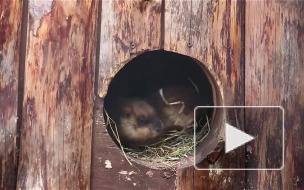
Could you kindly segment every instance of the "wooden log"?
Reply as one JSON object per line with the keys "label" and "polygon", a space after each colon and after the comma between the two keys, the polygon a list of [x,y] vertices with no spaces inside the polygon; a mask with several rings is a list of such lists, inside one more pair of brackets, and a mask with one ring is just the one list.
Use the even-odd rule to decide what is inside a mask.
{"label": "wooden log", "polygon": [[[284,169],[280,171],[247,171],[247,186],[253,189],[304,189],[304,165],[303,161],[304,155],[303,147],[304,125],[303,119],[304,107],[304,84],[302,80],[304,76],[304,1],[246,1],[246,8],[246,89],[245,93],[246,97],[246,105],[277,106],[282,106],[285,110],[285,139],[284,143],[285,153],[284,157],[285,161]],[[277,135],[274,129],[262,129],[255,135],[260,136],[264,133],[261,140],[269,142],[272,139],[282,140]],[[259,121],[260,125],[266,125],[268,121],[261,117],[255,117],[255,114],[246,111],[247,118],[246,122],[250,122],[254,119]],[[261,143],[252,143],[253,155],[259,157],[259,150],[265,149],[265,144]],[[248,166],[255,164],[262,164],[253,160]],[[270,154],[272,150],[267,150]],[[270,130],[275,132],[268,132]]]}
{"label": "wooden log", "polygon": [[18,143],[19,133],[17,129],[17,124],[18,116],[17,118],[18,99],[19,91],[18,93],[19,71],[21,32],[22,5],[22,1],[14,1],[4,0],[0,2],[0,189],[14,189],[16,186],[16,182],[17,176],[16,176],[18,160],[17,158],[18,152]]}
{"label": "wooden log", "polygon": [[78,1],[74,0],[64,1],[41,1],[29,0],[27,47],[25,66],[24,98],[23,103],[23,113],[21,135],[21,146],[17,188],[22,189],[90,189],[91,148],[93,105],[93,100],[97,28],[98,5],[99,1],[89,0]]}
{"label": "wooden log", "polygon": [[[207,0],[189,1],[170,0],[165,2],[164,45],[164,50],[180,53],[195,58],[205,66],[215,78],[223,99],[225,105],[244,105],[244,51],[243,47],[244,37],[244,2],[240,1],[212,1]],[[194,179],[194,184],[193,189],[228,189],[233,187],[235,189],[244,189],[245,172],[241,171],[221,171],[217,173],[212,173],[215,171],[194,171],[191,167],[184,170],[193,171],[193,175],[177,175],[177,181],[186,181]],[[235,159],[230,159],[230,154],[223,156],[217,164],[224,167],[231,167],[236,168],[245,166],[244,159],[244,149],[234,151]],[[240,126],[244,126],[244,119],[239,117]],[[231,117],[235,114],[229,111],[228,116]],[[207,164],[205,167],[209,168],[214,166]]]}
{"label": "wooden log", "polygon": [[[138,163],[132,160],[133,167],[127,162],[122,152],[113,141],[106,129],[103,112],[103,106],[104,98],[108,90],[108,86],[112,79],[123,66],[136,56],[146,51],[160,49],[162,36],[161,35],[162,4],[160,0],[151,0],[147,1],[139,0],[117,0],[113,1],[102,1],[101,19],[100,50],[98,85],[98,92],[101,99],[97,98],[95,105],[93,137],[92,162],[92,189],[174,189],[175,172],[163,170],[156,170]],[[107,160],[112,163],[112,168],[105,168],[105,162]],[[128,175],[130,171],[132,175]]]}

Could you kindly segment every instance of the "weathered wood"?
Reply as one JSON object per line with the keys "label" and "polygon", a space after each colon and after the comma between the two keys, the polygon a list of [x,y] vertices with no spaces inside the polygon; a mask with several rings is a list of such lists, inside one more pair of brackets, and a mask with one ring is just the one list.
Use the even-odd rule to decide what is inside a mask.
{"label": "weathered wood", "polygon": [[[109,136],[104,123],[103,110],[103,99],[97,98],[95,102],[94,123],[93,136],[92,159],[92,168],[91,189],[105,189],[109,190],[124,189],[149,189],[153,190],[166,189],[175,189],[175,172],[168,170],[158,170],[152,169],[136,162],[131,160],[133,165],[132,166],[128,163],[123,154]],[[106,168],[105,161],[108,160],[111,164],[112,168]]]}
{"label": "weathered wood", "polygon": [[176,183],[176,189],[179,190],[193,190],[194,188],[194,167],[192,166],[186,169],[182,168],[178,168],[176,174],[177,178]]}
{"label": "weathered wood", "polygon": [[[244,105],[244,62],[243,58],[244,54],[243,44],[244,34],[244,2],[240,1],[211,1],[207,0],[195,1],[170,0],[165,2],[165,22],[164,49],[170,51],[176,52],[193,57],[202,62],[214,76],[219,87],[224,101],[224,105]],[[185,179],[181,176],[177,176],[177,180],[187,181],[194,177],[194,189],[225,189],[233,187],[236,189],[244,189],[245,172],[241,171],[222,171],[215,174],[214,176],[212,171],[198,171],[194,170],[194,174]],[[217,164],[227,167],[244,167],[244,162],[239,161],[244,158],[244,148],[234,152],[236,159],[230,160],[231,155],[225,155]],[[221,183],[223,179],[228,179],[226,184]],[[240,123],[244,123],[243,118],[240,118]],[[227,113],[229,115],[235,113]]]}
{"label": "weathered wood", "polygon": [[[246,1],[246,8],[246,89],[245,93],[246,97],[245,101],[246,105],[263,105],[282,106],[285,110],[285,140],[284,144],[285,150],[285,165],[283,170],[279,171],[249,171],[246,173],[247,177],[247,186],[253,189],[304,189],[304,144],[303,140],[304,132],[304,122],[303,118],[304,108],[304,85],[303,81],[304,73],[304,2],[296,0],[290,1],[276,0],[278,1]],[[264,129],[259,131],[257,135],[264,133],[261,140],[273,139],[274,138],[280,140],[277,134]],[[266,124],[268,121],[251,113],[246,110],[247,122],[258,120],[261,125]],[[261,156],[256,153],[266,147],[261,143],[252,143],[253,156]],[[247,165],[256,164],[254,160]]]}
{"label": "weathered wood", "polygon": [[140,0],[115,0],[111,1],[102,1],[101,22],[100,49],[99,72],[99,85],[98,92],[100,97],[104,97],[106,94],[108,86],[112,78],[124,64],[136,55],[145,51],[150,50],[160,49],[161,45],[161,13],[162,7],[161,0],[152,0],[148,1]]}
{"label": "weathered wood", "polygon": [[92,115],[95,65],[98,6],[99,1],[90,0],[48,1],[41,1],[29,0],[27,47],[25,66],[25,79],[21,136],[20,158],[17,189],[90,189],[90,183]]}
{"label": "weathered wood", "polygon": [[17,142],[18,136],[17,124],[18,116],[17,118],[18,96],[18,87],[19,63],[20,59],[19,55],[20,51],[21,33],[22,3],[22,1],[1,0],[0,3],[0,189],[14,189],[16,185],[17,157],[18,146]]}
{"label": "weathered wood", "polygon": [[[161,49],[161,21],[162,1],[158,0],[151,0],[147,1],[137,0],[116,0],[114,1],[102,1],[101,20],[100,49],[98,88],[98,92],[101,99],[97,98],[95,105],[93,142],[92,157],[92,189],[174,189],[175,174],[171,171],[155,170],[132,161],[134,166],[130,166],[120,150],[109,136],[104,123],[103,104],[104,98],[107,92],[108,86],[115,74],[129,61],[134,57],[145,51]],[[109,169],[105,168],[105,160],[111,161],[113,168]],[[129,175],[120,174],[121,170],[129,172],[133,171],[137,174]],[[153,177],[146,174],[149,171],[153,172]]]}

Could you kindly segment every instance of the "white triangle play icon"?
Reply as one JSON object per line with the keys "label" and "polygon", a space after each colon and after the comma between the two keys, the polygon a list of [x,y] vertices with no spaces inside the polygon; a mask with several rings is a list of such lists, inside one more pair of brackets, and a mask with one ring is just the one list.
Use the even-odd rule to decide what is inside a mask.
{"label": "white triangle play icon", "polygon": [[238,129],[226,123],[225,132],[225,153],[227,153],[232,150],[233,150],[238,147],[254,139],[254,137],[245,133]]}

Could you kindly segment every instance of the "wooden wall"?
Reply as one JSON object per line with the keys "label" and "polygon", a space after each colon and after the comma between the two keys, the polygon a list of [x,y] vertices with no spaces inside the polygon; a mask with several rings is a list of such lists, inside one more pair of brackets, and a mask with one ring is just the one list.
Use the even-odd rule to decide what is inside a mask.
{"label": "wooden wall", "polygon": [[[107,89],[107,85],[120,68],[130,59],[146,50],[153,50],[161,47],[165,50],[175,52],[193,57],[202,62],[216,78],[216,82],[220,87],[221,94],[225,97],[224,102],[225,105],[244,105],[244,51],[243,46],[244,40],[244,3],[237,1],[233,2],[215,1],[180,1],[176,0],[160,1],[153,1],[126,1],[118,6],[121,1],[108,2],[102,3],[101,24],[100,58],[99,61],[99,86],[98,90],[100,97],[104,97]],[[181,168],[177,170],[176,178],[177,180],[176,184],[171,180],[169,187],[174,186],[179,189],[216,188],[231,188],[237,184],[237,188],[244,188],[245,172],[239,171],[224,171],[219,173],[219,175],[212,175],[207,171],[195,171],[192,166],[188,168]],[[101,119],[95,130],[101,131],[95,135],[93,140],[96,145],[96,150],[93,146],[93,165],[96,166],[104,167],[104,161],[109,158],[116,161],[114,163],[119,165],[118,169],[108,170],[103,168],[103,173],[111,174],[117,182],[115,187],[119,187],[123,188],[128,181],[119,181],[119,175],[118,173],[120,169],[129,167],[127,162],[116,157],[123,158],[119,150],[115,150],[115,146],[108,137],[105,137],[106,130],[102,125],[103,122],[101,113],[97,117]],[[107,179],[103,179],[102,174],[97,172],[97,167],[92,167],[93,174],[92,183],[101,185],[97,187],[109,187],[105,186]],[[228,155],[224,162],[219,164],[226,167],[230,166],[235,167],[239,166],[244,167],[244,162],[240,162],[236,159],[227,161],[229,157]],[[163,178],[161,173],[149,179],[151,184]],[[244,150],[241,150],[236,153],[238,157],[244,157]],[[101,142],[108,144],[112,144],[112,148],[100,146]],[[167,184],[168,180],[163,180],[159,185]],[[143,177],[138,176],[134,180],[141,180]],[[147,167],[141,167],[140,170],[146,171]],[[116,22],[118,15],[121,19],[120,22]],[[243,118],[239,118],[241,123],[244,122]],[[223,184],[223,179],[226,179],[227,183]],[[101,159],[98,164],[97,157]],[[144,172],[140,173],[146,177]],[[132,188],[143,188],[141,186]],[[155,189],[161,188],[157,185]],[[145,26],[143,29],[138,26]],[[138,32],[134,36],[134,31]],[[139,48],[133,48],[132,45]],[[153,171],[157,174],[159,171]],[[153,33],[150,32],[154,29]]]}
{"label": "wooden wall", "polygon": [[[95,106],[93,142],[92,157],[92,189],[150,189],[174,189],[175,174],[171,171],[153,170],[137,163],[133,162],[134,166],[132,166],[127,162],[122,153],[113,142],[108,133],[104,124],[103,109],[103,99],[106,94],[108,86],[111,80],[121,67],[131,59],[143,52],[149,50],[156,50],[161,48],[162,30],[161,26],[163,3],[159,0],[153,1],[106,1],[102,2],[101,16],[100,43],[99,74],[98,77],[99,84],[98,93],[102,98],[97,100]],[[132,176],[119,174],[121,171],[136,172]],[[108,160],[113,164],[111,169],[105,168],[105,161]],[[170,178],[165,180],[164,176],[164,172],[169,172]],[[147,174],[150,170],[153,176]]]}
{"label": "wooden wall", "polygon": [[29,1],[25,14],[27,25],[25,69],[19,72],[24,72],[24,96],[22,106],[22,120],[20,152],[17,189],[88,189],[90,185],[91,138],[93,97],[95,73],[97,23],[98,1]]}
{"label": "wooden wall", "polygon": [[[254,105],[264,105],[262,106],[277,105],[282,106],[285,110],[285,139],[284,143],[285,153],[284,159],[285,159],[284,168],[280,171],[246,171],[247,186],[253,189],[304,189],[304,143],[303,139],[304,135],[304,81],[303,83],[304,72],[304,1],[295,1],[252,1],[246,2],[246,24],[245,67],[245,104],[249,106]],[[253,144],[253,153],[257,154],[261,149],[266,148],[259,141],[264,141],[269,139],[278,138],[276,131],[262,129],[258,132],[266,134]],[[257,118],[252,114],[248,112],[246,120],[260,120],[260,124],[267,123],[262,116]],[[255,164],[260,164],[262,163],[249,162],[248,166]],[[267,150],[269,153],[273,150]]]}
{"label": "wooden wall", "polygon": [[[304,147],[302,139],[304,135],[304,84],[302,80],[304,75],[304,2],[300,0],[253,1],[193,0],[115,0],[111,1],[77,0],[64,1],[60,0],[39,1],[35,0],[1,0],[0,5],[0,189],[87,189],[176,189],[304,189]],[[104,125],[103,111],[103,99],[106,94],[108,86],[115,74],[131,59],[145,51],[162,49],[190,56],[203,63],[214,76],[224,100],[224,105],[269,105],[282,106],[285,110],[285,168],[280,171],[198,171],[191,167],[173,170],[155,170],[134,162],[134,166],[129,165],[119,150],[109,137]],[[230,155],[224,155],[217,164],[225,167],[250,166],[255,163],[244,163],[245,150],[241,149],[235,152],[237,159],[231,159]],[[238,122],[244,124],[254,118],[248,111],[247,118],[239,118]],[[106,159],[112,163],[112,169],[104,168]],[[267,133],[264,140],[275,138],[274,133]],[[253,151],[263,148],[257,143],[252,145]],[[120,174],[122,170],[135,173],[128,175]],[[94,86],[97,97],[94,105]]]}
{"label": "wooden wall", "polygon": [[[244,105],[244,50],[242,49],[244,36],[244,2],[238,1],[213,1],[205,0],[187,1],[172,0],[165,1],[164,44],[164,50],[176,52],[193,57],[202,62],[215,77],[217,83],[223,97],[224,105]],[[216,172],[214,176],[212,171],[197,171],[191,167],[182,169],[177,173],[178,189],[244,189],[245,172],[241,171],[224,171]],[[231,159],[232,154],[226,155],[217,163],[217,167],[223,168],[228,167],[244,167],[244,158],[244,148],[234,152],[236,159]],[[205,167],[209,167],[213,168],[214,166],[205,161]],[[244,123],[244,118],[239,118],[239,123]]]}
{"label": "wooden wall", "polygon": [[100,46],[99,73],[98,77],[99,85],[98,92],[101,97],[106,96],[107,88],[111,79],[125,63],[135,56],[147,50],[156,50],[161,48],[161,20],[162,0],[144,1],[126,1],[106,1],[102,2],[101,18],[100,31],[101,29],[100,40]]}
{"label": "wooden wall", "polygon": [[52,189],[88,189],[90,185],[90,174],[92,115],[95,68],[98,1],[30,1],[28,9],[28,24],[27,47],[25,65],[24,91],[20,157],[17,187],[23,189],[39,188]]}
{"label": "wooden wall", "polygon": [[18,148],[19,136],[17,124],[19,120],[17,112],[18,112],[18,98],[19,92],[18,92],[20,51],[21,33],[22,6],[23,7],[22,1],[5,1],[0,1],[0,189],[15,189],[17,179],[16,172],[18,160]]}

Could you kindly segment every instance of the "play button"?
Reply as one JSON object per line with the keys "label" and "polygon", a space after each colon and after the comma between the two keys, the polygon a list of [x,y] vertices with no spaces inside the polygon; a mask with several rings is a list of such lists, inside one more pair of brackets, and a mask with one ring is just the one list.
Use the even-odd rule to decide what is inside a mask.
{"label": "play button", "polygon": [[[194,167],[198,170],[208,170],[212,169],[225,170],[280,170],[284,168],[284,109],[279,106],[197,106],[194,111],[194,115],[200,109],[205,112],[209,113],[213,112],[216,116],[210,118],[211,122],[206,124],[207,131],[203,125],[198,125],[194,127],[194,143],[200,146],[194,146]],[[195,137],[200,137],[200,127],[202,127],[204,133],[208,134],[201,139]],[[271,129],[271,133],[267,133],[267,129]],[[197,119],[198,114],[193,116]],[[222,116],[223,113],[225,117]]]}
{"label": "play button", "polygon": [[248,142],[254,139],[254,137],[245,133],[238,129],[232,126],[227,123],[226,122],[225,133],[225,153],[227,153]]}

